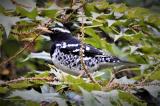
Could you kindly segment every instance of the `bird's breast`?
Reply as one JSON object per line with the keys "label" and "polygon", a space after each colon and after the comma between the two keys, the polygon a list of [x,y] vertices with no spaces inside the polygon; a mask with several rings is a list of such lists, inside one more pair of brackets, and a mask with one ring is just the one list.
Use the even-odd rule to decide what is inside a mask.
{"label": "bird's breast", "polygon": [[[79,75],[83,69],[82,65],[81,64],[80,56],[78,55],[70,54],[72,53],[68,54],[68,53],[66,54],[63,52],[59,50],[61,49],[57,48],[54,51],[53,55],[52,53],[52,60],[55,66],[65,72],[73,75]],[[117,60],[118,61],[111,59],[113,57],[97,56],[95,57],[83,57],[84,62],[87,67],[87,68],[90,72],[94,72],[100,69],[115,65],[116,61],[117,62],[119,61]]]}

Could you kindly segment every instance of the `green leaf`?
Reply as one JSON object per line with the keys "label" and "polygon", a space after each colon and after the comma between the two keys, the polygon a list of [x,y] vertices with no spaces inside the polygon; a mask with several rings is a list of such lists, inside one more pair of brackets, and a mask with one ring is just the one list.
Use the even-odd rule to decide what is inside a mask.
{"label": "green leaf", "polygon": [[44,92],[40,93],[38,92],[33,89],[29,90],[21,90],[21,91],[19,90],[13,91],[11,95],[10,94],[9,98],[18,96],[19,97],[23,98],[25,100],[29,100],[40,103],[43,101],[50,102],[57,102],[59,106],[67,106],[66,101],[63,99],[59,97],[58,97],[57,93],[53,92],[54,90],[50,88],[48,88],[50,87],[45,85],[41,87],[41,90]]}
{"label": "green leaf", "polygon": [[0,87],[0,94],[6,94],[9,90],[7,87]]}
{"label": "green leaf", "polygon": [[27,17],[31,19],[35,19],[38,14],[37,9],[35,8],[31,11],[27,11],[27,10],[21,7],[16,7],[16,11],[18,15],[19,13],[22,17],[23,16]]}
{"label": "green leaf", "polygon": [[131,18],[137,18],[142,19],[147,15],[149,11],[146,9],[139,7],[135,7],[137,8],[133,8],[129,10],[128,11],[128,17]]}
{"label": "green leaf", "polygon": [[120,13],[124,12],[123,13],[129,8],[124,4],[111,4],[110,7],[114,10],[112,11],[118,12],[122,12]]}
{"label": "green leaf", "polygon": [[71,2],[68,0],[56,0],[55,2],[57,6],[65,8],[66,7],[70,6],[72,2]]}
{"label": "green leaf", "polygon": [[121,102],[118,102],[118,96],[117,98],[118,92],[117,90],[113,90],[108,92],[100,91],[93,91],[92,93],[96,99],[97,100],[99,101],[99,105],[104,106],[114,106],[112,105],[116,104],[116,106],[120,106],[121,104]]}
{"label": "green leaf", "polygon": [[40,74],[34,76],[37,78],[48,77],[49,76],[49,72],[47,71]]}
{"label": "green leaf", "polygon": [[87,91],[98,90],[100,89],[100,86],[98,84],[90,83],[85,82],[84,80],[79,78],[75,78],[70,75],[69,75],[65,77],[65,82],[66,82],[70,85],[72,89],[77,90],[79,90],[79,86],[87,90]]}
{"label": "green leaf", "polygon": [[156,70],[153,74],[152,73],[150,77],[149,75],[149,79],[152,80],[160,80],[160,70],[157,71]]}
{"label": "green leaf", "polygon": [[133,95],[130,94],[130,93],[119,91],[119,95],[118,93],[120,99],[124,100],[123,101],[128,103],[133,106],[147,106],[147,104]]}
{"label": "green leaf", "polygon": [[156,54],[154,53],[159,54],[160,53],[160,49],[156,47],[148,46],[144,46],[138,49],[143,53],[148,54]]}
{"label": "green leaf", "polygon": [[16,0],[19,4],[26,5],[22,7],[24,8],[28,11],[30,12],[34,9],[36,8],[36,4],[35,0]]}
{"label": "green leaf", "polygon": [[84,100],[83,98],[84,102],[84,106],[101,106],[94,96],[92,96],[94,95],[85,90],[81,88],[80,88],[82,92],[83,96]]}
{"label": "green leaf", "polygon": [[12,9],[14,10],[16,7],[11,1],[12,0],[1,0],[1,4],[0,5],[7,10]]}
{"label": "green leaf", "polygon": [[100,10],[101,11],[105,10],[109,5],[108,2],[104,1],[106,0],[102,0],[98,2],[95,2],[96,6],[95,4],[96,9]]}
{"label": "green leaf", "polygon": [[87,3],[84,7],[85,13],[87,16],[91,16],[92,14],[90,13],[94,11],[95,12],[96,12],[94,3]]}
{"label": "green leaf", "polygon": [[134,84],[136,81],[132,79],[128,79],[127,76],[125,76],[123,77],[118,79],[114,79],[115,82],[121,84]]}
{"label": "green leaf", "polygon": [[[144,86],[144,90],[145,88],[153,97],[158,98],[159,96],[160,91],[160,87],[158,85],[160,82],[159,80],[157,80],[159,81],[155,80],[151,82],[150,83],[150,84],[146,86]],[[153,84],[153,85],[152,86],[152,84]],[[156,103],[156,100],[155,101]],[[157,85],[156,85],[156,84],[157,84]]]}
{"label": "green leaf", "polygon": [[41,14],[44,16],[54,19],[58,14],[57,15],[57,10],[43,10]]}
{"label": "green leaf", "polygon": [[146,59],[148,59],[138,54],[130,54],[126,57],[128,57],[128,60],[141,64],[147,64],[147,63]]}
{"label": "green leaf", "polygon": [[[6,41],[2,42],[2,48],[4,53],[9,56],[13,56],[20,48],[20,44],[17,40],[7,39]],[[12,46],[12,50],[11,48]]]}
{"label": "green leaf", "polygon": [[116,56],[121,57],[126,57],[127,55],[128,54],[124,52],[118,47],[114,44],[111,44],[111,50],[112,52],[111,53]]}
{"label": "green leaf", "polygon": [[21,81],[19,82],[10,84],[9,86],[13,89],[23,89],[33,85],[34,84],[32,84],[28,81]]}
{"label": "green leaf", "polygon": [[6,10],[5,9],[4,7],[0,5],[0,13],[2,13]]}
{"label": "green leaf", "polygon": [[33,58],[46,60],[47,61],[51,61],[51,59],[50,54],[44,51],[43,51],[39,53],[32,53],[28,55],[28,56],[23,62],[27,61],[29,59],[33,59]]}
{"label": "green leaf", "polygon": [[89,92],[81,88],[82,93],[83,95],[84,101],[84,105],[87,106],[146,106],[148,105],[134,96],[128,93],[123,92],[121,91],[113,90],[109,92],[99,91],[95,91]]}
{"label": "green leaf", "polygon": [[[90,39],[94,42],[95,42],[96,45],[93,46],[100,48],[103,46],[101,46],[102,42],[101,44],[101,38],[96,34],[95,30],[94,30],[91,28],[86,28],[85,30],[85,34],[89,35],[90,36],[94,38],[92,39],[90,38],[87,40],[85,41],[89,41],[89,39]],[[93,41],[93,40],[94,40],[95,41]]]}
{"label": "green leaf", "polygon": [[11,30],[12,25],[13,25],[17,24],[15,23],[21,20],[19,19],[21,18],[17,17],[6,16],[0,13],[0,21],[1,19],[0,24],[2,24],[5,29],[7,36],[8,36]]}

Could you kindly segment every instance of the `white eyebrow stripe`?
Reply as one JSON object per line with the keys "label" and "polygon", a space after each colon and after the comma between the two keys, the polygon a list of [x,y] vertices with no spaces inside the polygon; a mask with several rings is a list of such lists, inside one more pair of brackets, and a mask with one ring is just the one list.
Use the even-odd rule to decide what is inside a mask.
{"label": "white eyebrow stripe", "polygon": [[53,28],[53,30],[57,30],[65,33],[71,33],[69,30],[61,28]]}
{"label": "white eyebrow stripe", "polygon": [[56,44],[56,46],[61,46],[61,44]]}
{"label": "white eyebrow stripe", "polygon": [[62,27],[64,27],[62,23],[56,21],[55,23]]}
{"label": "white eyebrow stripe", "polygon": [[80,44],[69,44],[66,46],[71,47],[76,47]]}

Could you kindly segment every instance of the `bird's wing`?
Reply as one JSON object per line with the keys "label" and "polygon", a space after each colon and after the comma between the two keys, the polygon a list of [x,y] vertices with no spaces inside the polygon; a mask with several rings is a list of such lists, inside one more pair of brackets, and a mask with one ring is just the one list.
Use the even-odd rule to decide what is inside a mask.
{"label": "bird's wing", "polygon": [[[56,44],[57,48],[58,46],[62,52],[67,53],[73,53],[71,54],[79,55],[80,50],[81,46],[80,43],[69,43],[63,42],[60,44]],[[90,56],[103,55],[103,51],[94,47],[90,45],[84,44],[83,47],[83,52],[85,56]]]}

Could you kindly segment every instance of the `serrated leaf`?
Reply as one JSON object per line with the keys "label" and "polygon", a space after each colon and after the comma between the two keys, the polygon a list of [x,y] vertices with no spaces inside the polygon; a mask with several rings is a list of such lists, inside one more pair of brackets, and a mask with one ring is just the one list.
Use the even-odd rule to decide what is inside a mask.
{"label": "serrated leaf", "polygon": [[68,97],[70,101],[75,101],[78,106],[82,105],[84,103],[82,102],[83,100],[82,96],[74,92],[70,91],[67,92],[65,92],[66,96]]}
{"label": "serrated leaf", "polygon": [[134,84],[136,81],[137,80],[129,79],[125,76],[119,79],[114,79],[113,81],[117,82],[115,83],[124,84]]}
{"label": "serrated leaf", "polygon": [[[2,48],[4,48],[3,51],[6,55],[10,56],[14,56],[12,55],[15,54],[20,48],[20,43],[16,40],[8,39],[2,43]],[[11,46],[12,48],[13,49],[10,48]]]}
{"label": "serrated leaf", "polygon": [[82,93],[83,95],[84,101],[84,105],[87,106],[147,106],[147,104],[135,97],[135,96],[128,93],[123,92],[121,91],[113,90],[109,92],[99,91],[95,91],[89,92],[81,88]]}
{"label": "serrated leaf", "polygon": [[34,84],[32,84],[28,81],[20,81],[22,82],[13,83],[9,85],[12,89],[21,89],[26,88],[33,85]]}
{"label": "serrated leaf", "polygon": [[107,19],[108,27],[109,27],[117,21],[115,20],[113,20]]}
{"label": "serrated leaf", "polygon": [[10,1],[12,0],[1,0],[1,1],[0,5],[4,7],[5,9],[10,10],[8,9],[13,9],[13,10],[17,7]]}
{"label": "serrated leaf", "polygon": [[151,77],[150,75],[149,78],[151,80],[160,80],[160,70],[156,70],[152,75],[151,73]]}
{"label": "serrated leaf", "polygon": [[75,78],[70,75],[66,75],[68,76],[65,76],[65,82],[66,82],[70,85],[72,89],[77,90],[79,90],[79,86],[89,91],[95,90],[99,90],[100,88],[100,86],[98,84],[90,83],[85,82],[84,80],[79,78]]}
{"label": "serrated leaf", "polygon": [[119,12],[114,12],[114,17],[115,15],[116,19],[121,18],[123,15],[124,17],[124,14]]}
{"label": "serrated leaf", "polygon": [[[36,9],[36,2],[33,0],[16,0],[19,4],[26,5],[22,7],[26,9],[29,11],[32,11],[35,7]],[[25,6],[26,6],[26,7],[25,8]]]}
{"label": "serrated leaf", "polygon": [[6,16],[0,13],[0,24],[2,24],[5,29],[7,36],[8,36],[11,30],[12,25],[15,25],[16,23],[17,22],[21,20],[19,19],[21,18],[17,17]]}
{"label": "serrated leaf", "polygon": [[46,17],[54,19],[58,14],[57,15],[57,10],[52,10],[54,9],[50,10],[49,9],[47,10],[43,10],[41,14],[44,16],[46,16]]}
{"label": "serrated leaf", "polygon": [[123,33],[121,31],[118,35],[114,35],[114,42],[115,42],[123,36]]}
{"label": "serrated leaf", "polygon": [[[20,90],[22,91],[18,90],[12,92],[12,94],[7,98],[15,97],[17,96],[23,98],[25,100],[29,100],[34,101],[39,103],[43,101],[50,102],[50,103],[53,102],[57,102],[59,106],[67,106],[65,100],[61,98],[57,97],[57,93],[50,92],[50,90],[48,90],[44,92],[44,90],[43,91],[43,93],[40,93],[36,91],[33,89],[29,90]],[[45,89],[43,87],[41,89]]]}
{"label": "serrated leaf", "polygon": [[118,47],[114,44],[111,44],[111,50],[113,55],[120,57],[126,57],[127,55],[128,54],[124,52]]}
{"label": "serrated leaf", "polygon": [[160,81],[159,80],[155,80],[149,83],[151,84],[147,86],[144,86],[144,90],[145,88],[150,94],[156,98],[160,97],[159,96],[160,91],[160,87],[157,85],[151,85],[153,82],[153,84],[156,83],[154,84],[158,83],[156,84],[160,83]]}
{"label": "serrated leaf", "polygon": [[27,17],[31,19],[35,19],[38,14],[37,9],[35,8],[31,11],[27,11],[27,10],[21,7],[17,7],[16,10],[16,12],[22,16],[23,16]]}
{"label": "serrated leaf", "polygon": [[49,53],[48,53],[44,51],[37,53],[32,53],[24,60],[22,61],[24,62],[28,60],[29,59],[36,58],[37,59],[41,59],[49,61],[52,61]]}
{"label": "serrated leaf", "polygon": [[121,12],[122,13],[127,12],[125,11],[129,8],[124,4],[123,3],[119,4],[111,4],[110,6],[113,10],[113,11],[117,12]]}
{"label": "serrated leaf", "polygon": [[89,35],[90,36],[94,38],[92,38],[87,39],[86,37],[85,42],[86,40],[88,44],[89,43],[94,44],[92,45],[98,48],[101,48],[102,46],[102,41],[100,37],[96,34],[95,30],[94,30],[91,28],[86,28],[85,30],[85,34]]}
{"label": "serrated leaf", "polygon": [[0,87],[0,94],[4,94],[8,92],[10,90],[6,87]]}
{"label": "serrated leaf", "polygon": [[119,95],[118,93],[119,98],[125,102],[127,102],[132,106],[147,106],[146,102],[145,104],[144,102],[133,95],[130,94],[126,92],[119,91]]}
{"label": "serrated leaf", "polygon": [[84,6],[85,13],[88,17],[89,16],[92,14],[90,13],[94,11],[95,13],[96,10],[94,4],[95,3],[88,3]]}
{"label": "serrated leaf", "polygon": [[94,91],[92,92],[94,96],[96,99],[97,100],[101,103],[98,104],[101,104],[103,106],[112,106],[113,104],[112,105],[113,101],[118,105],[118,101],[117,103],[118,98],[117,95],[118,95],[118,91],[117,90],[113,90],[109,92],[99,91]]}
{"label": "serrated leaf", "polygon": [[105,14],[101,13],[100,14],[95,12],[91,12],[93,19],[95,19],[100,16],[103,15]]}
{"label": "serrated leaf", "polygon": [[99,103],[93,95],[94,94],[92,94],[85,90],[81,88],[80,88],[82,92],[83,96],[84,100],[83,98],[84,102],[83,100],[84,104],[84,106],[103,106],[99,104]]}
{"label": "serrated leaf", "polygon": [[[55,93],[55,92],[54,88],[49,86],[48,84],[43,84],[45,85],[41,86],[41,92],[44,93]],[[58,94],[57,93],[57,95],[58,95]]]}
{"label": "serrated leaf", "polygon": [[140,69],[142,74],[143,74],[145,70],[149,68],[151,66],[148,64],[141,64]]}
{"label": "serrated leaf", "polygon": [[130,54],[134,53],[139,47],[135,46],[129,46],[131,50],[130,49]]}

